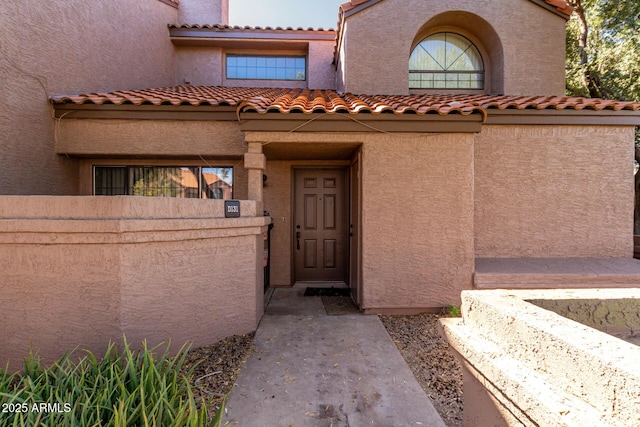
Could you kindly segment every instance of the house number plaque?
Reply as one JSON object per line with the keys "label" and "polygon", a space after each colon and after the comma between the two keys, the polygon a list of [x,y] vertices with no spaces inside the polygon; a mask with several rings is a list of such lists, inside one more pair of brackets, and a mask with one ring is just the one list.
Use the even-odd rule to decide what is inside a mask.
{"label": "house number plaque", "polygon": [[236,200],[225,200],[225,218],[233,218],[240,217],[240,201]]}

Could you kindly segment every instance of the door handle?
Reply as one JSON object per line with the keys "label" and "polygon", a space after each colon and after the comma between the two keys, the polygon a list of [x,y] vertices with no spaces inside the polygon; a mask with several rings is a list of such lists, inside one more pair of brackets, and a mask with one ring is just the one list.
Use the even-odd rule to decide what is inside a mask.
{"label": "door handle", "polygon": [[300,242],[301,234],[299,230],[297,233],[296,231],[297,246],[297,250],[300,250]]}

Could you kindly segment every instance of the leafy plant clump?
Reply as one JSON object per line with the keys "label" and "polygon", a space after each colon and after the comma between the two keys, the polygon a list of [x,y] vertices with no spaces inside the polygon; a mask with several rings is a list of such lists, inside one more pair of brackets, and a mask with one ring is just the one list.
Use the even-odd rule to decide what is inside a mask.
{"label": "leafy plant clump", "polygon": [[459,306],[449,305],[445,307],[444,307],[442,311],[442,315],[449,317],[461,317],[462,313],[461,314],[461,309]]}
{"label": "leafy plant clump", "polygon": [[70,352],[48,368],[43,368],[38,357],[31,355],[25,361],[24,372],[11,375],[0,369],[0,426],[111,426],[115,427],[138,426],[221,426],[222,408],[212,420],[208,416],[208,405],[197,406],[190,383],[193,371],[189,370],[186,376],[180,373],[187,354],[187,347],[183,346],[176,356],[169,357],[169,345],[159,357],[155,352],[159,347],[149,349],[144,341],[142,351],[133,351],[125,338],[121,353],[114,344],[110,344],[104,357],[99,361],[91,351],[77,362]]}

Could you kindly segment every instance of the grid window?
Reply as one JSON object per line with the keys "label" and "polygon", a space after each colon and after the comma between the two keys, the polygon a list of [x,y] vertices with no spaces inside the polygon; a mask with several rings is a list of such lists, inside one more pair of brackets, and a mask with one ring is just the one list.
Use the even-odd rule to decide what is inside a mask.
{"label": "grid window", "polygon": [[306,58],[301,56],[263,56],[229,55],[227,58],[227,79],[278,80],[293,80],[302,81],[306,80]]}
{"label": "grid window", "polygon": [[476,47],[465,37],[452,33],[437,33],[422,40],[412,51],[409,62],[409,84],[411,89],[484,89],[484,67],[481,55]]}
{"label": "grid window", "polygon": [[188,198],[233,199],[233,167],[196,167],[174,166],[94,166],[94,195],[126,195]]}

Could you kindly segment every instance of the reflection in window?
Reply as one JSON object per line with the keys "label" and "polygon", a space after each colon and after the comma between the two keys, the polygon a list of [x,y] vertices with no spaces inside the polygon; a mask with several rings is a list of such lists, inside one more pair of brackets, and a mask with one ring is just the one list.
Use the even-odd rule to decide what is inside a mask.
{"label": "reflection in window", "polygon": [[409,62],[409,86],[413,89],[484,89],[484,68],[482,58],[477,48],[466,38],[453,33],[437,33],[422,40],[412,51]]}
{"label": "reflection in window", "polygon": [[233,167],[204,167],[130,166],[94,166],[94,195],[128,195],[166,197],[224,199],[233,199]]}
{"label": "reflection in window", "polygon": [[232,199],[232,182],[233,168],[201,168],[202,182],[201,190],[203,198],[224,199]]}
{"label": "reflection in window", "polygon": [[246,79],[269,80],[297,80],[302,81],[306,80],[306,58],[303,56],[264,56],[230,55],[226,58],[227,62],[226,73],[228,79]]}

